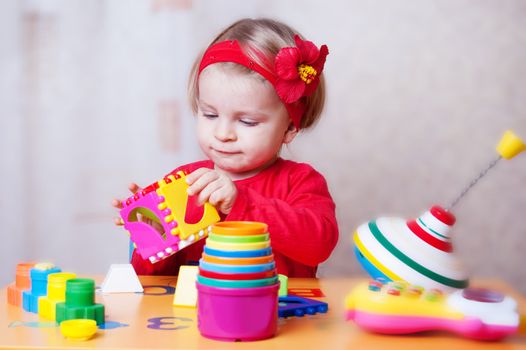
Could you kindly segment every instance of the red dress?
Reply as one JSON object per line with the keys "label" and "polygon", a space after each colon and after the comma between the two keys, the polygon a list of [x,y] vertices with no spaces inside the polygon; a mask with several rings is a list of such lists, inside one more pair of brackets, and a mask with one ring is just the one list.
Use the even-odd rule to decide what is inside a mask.
{"label": "red dress", "polygon": [[[330,196],[325,178],[309,165],[279,158],[274,164],[252,177],[234,182],[239,192],[229,216],[222,215],[222,221],[260,221],[268,224],[271,243],[278,273],[293,277],[316,277],[317,266],[329,257],[338,240],[338,228],[335,215],[335,204]],[[201,256],[205,240],[203,239],[181,250],[165,260],[152,264],[134,251],[132,258],[132,263],[138,275],[176,275],[181,265],[197,264]],[[201,167],[213,168],[213,163],[207,160],[189,164],[175,169],[172,173],[183,170],[189,173]],[[191,216],[200,217],[203,208],[198,208],[187,216],[191,220]]]}

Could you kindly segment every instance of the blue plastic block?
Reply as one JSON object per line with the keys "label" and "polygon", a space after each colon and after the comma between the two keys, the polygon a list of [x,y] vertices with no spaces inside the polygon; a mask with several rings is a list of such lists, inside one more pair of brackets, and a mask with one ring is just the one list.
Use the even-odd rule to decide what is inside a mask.
{"label": "blue plastic block", "polygon": [[318,313],[326,313],[328,310],[328,305],[327,303],[312,299],[296,296],[288,296],[284,297],[279,297],[279,301],[278,314],[279,317],[292,317],[290,316],[301,317],[306,314],[311,315]]}

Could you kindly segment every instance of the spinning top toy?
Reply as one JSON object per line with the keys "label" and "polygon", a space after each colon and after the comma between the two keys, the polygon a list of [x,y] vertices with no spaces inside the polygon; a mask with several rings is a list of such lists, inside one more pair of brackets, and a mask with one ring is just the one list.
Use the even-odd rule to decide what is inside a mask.
{"label": "spinning top toy", "polygon": [[450,211],[483,176],[503,158],[509,159],[526,150],[526,146],[522,140],[511,131],[506,131],[497,146],[498,157],[490,162],[488,166],[456,197],[448,207],[434,206],[416,219],[404,220],[406,219],[382,217],[371,221],[360,226],[354,234],[354,249],[358,260],[364,269],[374,278],[382,278],[386,280],[403,281],[429,289],[436,288],[446,291],[451,291],[468,287],[467,275],[460,263],[452,253],[452,244],[450,234],[451,229],[455,222],[455,217]]}

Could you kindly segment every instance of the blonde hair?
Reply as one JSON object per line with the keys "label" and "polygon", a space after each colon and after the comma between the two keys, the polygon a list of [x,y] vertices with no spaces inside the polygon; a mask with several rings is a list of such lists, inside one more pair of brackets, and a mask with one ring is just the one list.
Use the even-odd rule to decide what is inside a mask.
{"label": "blonde hair", "polygon": [[[246,18],[235,22],[224,30],[210,43],[208,47],[218,42],[229,40],[237,40],[245,54],[261,66],[270,71],[274,71],[273,64],[275,56],[281,48],[295,46],[294,36],[299,33],[287,25],[277,21],[263,18],[259,19],[250,19]],[[313,92],[311,96],[302,97],[302,101],[305,105],[305,111],[302,117],[300,125],[301,129],[306,129],[314,125],[319,119],[325,103],[325,81],[322,73],[317,89]],[[203,51],[194,62],[193,66],[190,73],[188,87],[188,97],[193,112],[197,115],[198,107],[198,70],[204,51]],[[229,65],[238,72],[246,74],[254,74],[259,76],[259,74],[241,65],[233,63],[215,63]]]}

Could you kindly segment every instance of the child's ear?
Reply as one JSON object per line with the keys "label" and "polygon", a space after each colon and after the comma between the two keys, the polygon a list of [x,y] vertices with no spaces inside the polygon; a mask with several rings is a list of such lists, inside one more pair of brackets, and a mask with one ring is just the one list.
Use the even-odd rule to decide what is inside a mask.
{"label": "child's ear", "polygon": [[291,122],[288,127],[288,128],[285,133],[283,140],[283,143],[286,144],[290,143],[295,138],[298,133],[298,128],[296,128],[292,122]]}

